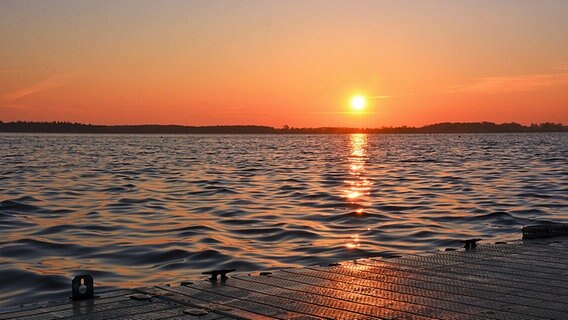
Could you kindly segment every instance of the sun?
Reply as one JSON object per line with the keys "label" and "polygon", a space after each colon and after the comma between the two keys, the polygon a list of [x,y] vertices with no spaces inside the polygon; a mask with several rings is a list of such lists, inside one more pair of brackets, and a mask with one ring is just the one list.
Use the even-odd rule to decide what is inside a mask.
{"label": "sun", "polygon": [[357,96],[353,96],[351,100],[351,108],[355,111],[362,111],[366,106],[366,99],[365,97],[360,95],[355,95]]}

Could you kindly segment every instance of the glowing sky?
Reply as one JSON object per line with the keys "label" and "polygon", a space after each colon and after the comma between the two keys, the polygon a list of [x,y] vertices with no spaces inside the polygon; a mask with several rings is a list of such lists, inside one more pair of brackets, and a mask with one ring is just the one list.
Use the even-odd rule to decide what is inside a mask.
{"label": "glowing sky", "polygon": [[[568,1],[346,1],[320,0],[300,1],[162,1],[0,0],[0,120],[60,120],[104,124],[134,124],[147,123],[201,125],[224,124],[258,124],[276,126],[349,126],[420,125],[445,121],[514,121],[526,124],[548,121],[568,124]],[[354,95],[367,96],[367,106],[361,114],[353,114],[349,104]]]}

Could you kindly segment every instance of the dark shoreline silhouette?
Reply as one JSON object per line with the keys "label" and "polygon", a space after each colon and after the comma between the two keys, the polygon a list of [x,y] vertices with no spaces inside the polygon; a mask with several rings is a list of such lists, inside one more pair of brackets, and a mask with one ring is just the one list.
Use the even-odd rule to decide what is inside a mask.
{"label": "dark shoreline silhouette", "polygon": [[45,133],[94,133],[117,134],[337,134],[360,133],[488,133],[555,132],[568,132],[568,126],[558,123],[549,122],[527,126],[512,122],[498,124],[491,122],[459,122],[453,123],[447,122],[428,125],[420,127],[410,127],[406,126],[398,127],[364,128],[332,127],[306,128],[297,128],[286,126],[279,128],[266,126],[244,125],[202,126],[164,125],[97,125],[57,121],[49,122],[30,122],[26,121],[4,122],[0,121],[0,132]]}

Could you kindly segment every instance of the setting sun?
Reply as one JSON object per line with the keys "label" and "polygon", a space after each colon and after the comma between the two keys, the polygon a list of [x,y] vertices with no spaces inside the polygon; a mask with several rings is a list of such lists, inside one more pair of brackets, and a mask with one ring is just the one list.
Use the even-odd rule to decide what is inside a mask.
{"label": "setting sun", "polygon": [[360,111],[364,109],[366,105],[366,99],[364,96],[358,95],[356,96],[354,96],[351,100],[351,105],[352,109],[356,111]]}

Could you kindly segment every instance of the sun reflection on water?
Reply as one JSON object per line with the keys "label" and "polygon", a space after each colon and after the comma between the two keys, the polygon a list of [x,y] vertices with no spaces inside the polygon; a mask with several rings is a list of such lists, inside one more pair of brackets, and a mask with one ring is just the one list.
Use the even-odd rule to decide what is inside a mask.
{"label": "sun reflection on water", "polygon": [[[354,212],[356,216],[365,216],[365,208],[368,204],[368,200],[367,198],[370,194],[372,183],[365,175],[365,165],[368,158],[368,136],[365,134],[352,134],[350,137],[350,156],[348,157],[349,179],[345,181],[346,185],[346,189],[344,191],[344,196],[349,203],[357,209]],[[359,248],[360,244],[359,235],[353,235],[346,245],[347,248],[352,249]]]}
{"label": "sun reflection on water", "polygon": [[350,145],[351,147],[349,159],[349,170],[350,180],[345,181],[348,187],[345,191],[345,196],[350,203],[359,205],[362,207],[364,205],[362,197],[370,195],[371,183],[364,175],[365,171],[365,164],[368,159],[367,154],[368,142],[366,134],[352,134],[350,137]]}

